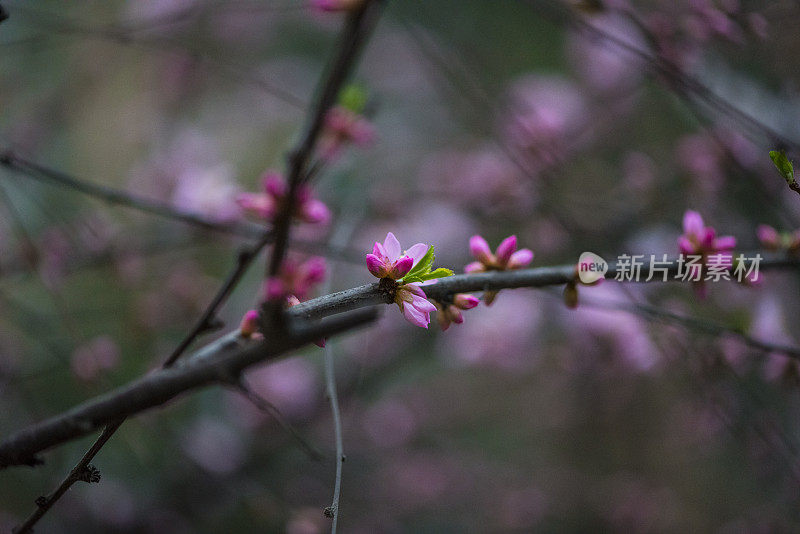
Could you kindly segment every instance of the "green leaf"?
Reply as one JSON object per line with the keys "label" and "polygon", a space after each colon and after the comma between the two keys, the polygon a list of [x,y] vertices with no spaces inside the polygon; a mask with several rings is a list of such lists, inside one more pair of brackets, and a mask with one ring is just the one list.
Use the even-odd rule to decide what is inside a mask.
{"label": "green leaf", "polygon": [[451,276],[455,273],[452,270],[444,268],[438,268],[431,272],[421,275],[422,280],[425,281],[433,279],[446,277]]}
{"label": "green leaf", "polygon": [[783,150],[778,151],[770,151],[769,155],[782,177],[786,180],[789,185],[791,185],[795,182],[793,166],[792,162],[788,160]]}
{"label": "green leaf", "polygon": [[339,98],[339,105],[355,113],[361,113],[365,108],[367,101],[367,92],[361,87],[357,85],[349,85],[341,91]]}
{"label": "green leaf", "polygon": [[435,258],[434,251],[434,247],[431,245],[426,253],[409,272],[403,279],[406,280],[410,276],[420,275],[426,273],[430,272],[433,262]]}

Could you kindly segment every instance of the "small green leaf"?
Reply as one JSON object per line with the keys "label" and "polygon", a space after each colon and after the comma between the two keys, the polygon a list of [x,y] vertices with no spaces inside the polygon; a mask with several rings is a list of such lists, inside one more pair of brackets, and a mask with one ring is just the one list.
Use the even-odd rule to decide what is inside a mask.
{"label": "small green leaf", "polygon": [[431,266],[435,258],[434,251],[434,247],[431,245],[426,253],[409,272],[404,279],[404,280],[408,278],[408,276],[421,275],[421,274],[430,272]]}
{"label": "small green leaf", "polygon": [[433,279],[446,277],[451,276],[454,274],[452,270],[444,268],[438,268],[431,272],[421,275],[422,280],[425,281]]}
{"label": "small green leaf", "polygon": [[788,160],[783,150],[778,151],[770,151],[769,155],[782,177],[786,180],[789,185],[792,185],[795,181],[793,166],[792,162]]}
{"label": "small green leaf", "polygon": [[361,87],[357,85],[349,85],[341,91],[339,98],[339,105],[355,113],[361,113],[365,108],[367,101],[367,92]]}
{"label": "small green leaf", "polygon": [[404,284],[409,283],[418,283],[424,281],[420,275],[406,275],[402,280],[398,281]]}

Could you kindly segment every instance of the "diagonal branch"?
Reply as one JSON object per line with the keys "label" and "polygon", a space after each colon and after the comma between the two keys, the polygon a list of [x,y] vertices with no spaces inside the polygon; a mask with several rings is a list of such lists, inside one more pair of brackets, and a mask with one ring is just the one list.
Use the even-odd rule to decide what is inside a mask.
{"label": "diagonal branch", "polygon": [[322,130],[326,113],[335,104],[339,94],[355,65],[360,53],[377,21],[383,0],[367,0],[361,7],[349,16],[341,37],[337,54],[330,67],[307,124],[305,132],[296,146],[289,154],[287,178],[289,189],[286,200],[276,218],[274,226],[275,240],[268,271],[271,276],[277,275],[288,247],[291,222],[295,207],[298,188],[306,178],[309,163]]}

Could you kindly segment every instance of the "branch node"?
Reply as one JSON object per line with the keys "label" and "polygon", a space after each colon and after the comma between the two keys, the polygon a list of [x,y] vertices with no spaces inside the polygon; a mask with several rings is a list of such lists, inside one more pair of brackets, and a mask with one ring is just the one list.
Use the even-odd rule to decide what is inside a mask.
{"label": "branch node", "polygon": [[386,303],[389,304],[393,303],[395,299],[395,295],[398,285],[396,281],[392,279],[387,277],[388,278],[380,278],[378,286],[380,291]]}
{"label": "branch node", "polygon": [[78,480],[88,483],[99,483],[101,479],[101,475],[98,468],[91,464],[86,464],[88,465],[84,466],[78,475]]}
{"label": "branch node", "polygon": [[40,507],[41,508],[47,506],[49,500],[47,497],[43,496],[39,496],[35,501],[36,506]]}

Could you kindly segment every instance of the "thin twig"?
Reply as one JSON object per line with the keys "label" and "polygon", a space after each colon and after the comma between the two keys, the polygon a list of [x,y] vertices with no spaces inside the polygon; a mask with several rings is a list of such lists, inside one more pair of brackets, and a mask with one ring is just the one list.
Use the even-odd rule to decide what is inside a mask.
{"label": "thin twig", "polygon": [[99,482],[100,474],[88,465],[125,420],[124,419],[106,426],[101,435],[73,468],[52,494],[46,497],[40,497],[36,502],[37,508],[24,522],[13,529],[13,534],[21,534],[32,532],[33,527],[44,515],[66,492],[77,481],[92,482]]}
{"label": "thin twig", "polygon": [[[336,534],[338,525],[343,465],[345,458],[343,439],[343,432],[336,380],[334,355],[332,341],[327,341],[324,348],[324,364],[326,391],[330,405],[334,427],[335,447],[336,454],[335,459],[336,464],[335,471],[334,492],[331,505],[326,510],[326,514],[332,516],[331,534]],[[349,213],[355,213],[348,220],[338,226],[336,233],[332,236],[330,243],[335,246],[348,242],[363,211],[353,206],[354,211],[344,210]],[[325,294],[329,293],[332,289],[333,272],[330,272],[321,291]]]}
{"label": "thin twig", "polygon": [[0,165],[30,177],[55,183],[112,204],[118,205],[186,223],[206,229],[228,234],[251,238],[260,236],[264,231],[263,227],[252,224],[230,223],[223,223],[194,214],[179,210],[166,203],[152,200],[124,191],[110,187],[86,181],[56,169],[45,166],[21,157],[8,150],[3,150],[0,154]]}

